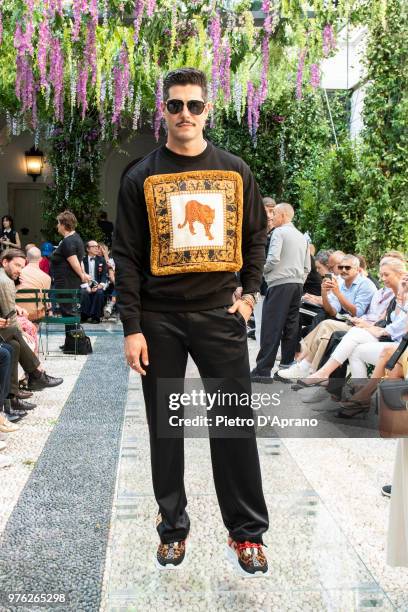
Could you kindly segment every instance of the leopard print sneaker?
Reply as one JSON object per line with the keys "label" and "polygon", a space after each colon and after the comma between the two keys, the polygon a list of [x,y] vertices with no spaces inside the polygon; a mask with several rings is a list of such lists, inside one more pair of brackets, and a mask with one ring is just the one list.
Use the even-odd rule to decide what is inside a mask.
{"label": "leopard print sneaker", "polygon": [[183,540],[166,544],[160,543],[158,547],[156,559],[156,564],[159,569],[176,569],[181,565],[185,557],[186,545],[186,540]]}
{"label": "leopard print sneaker", "polygon": [[253,543],[246,541],[241,543],[228,538],[227,549],[227,558],[233,565],[235,570],[240,576],[250,578],[261,577],[268,574],[268,565],[267,560],[263,551],[262,544]]}

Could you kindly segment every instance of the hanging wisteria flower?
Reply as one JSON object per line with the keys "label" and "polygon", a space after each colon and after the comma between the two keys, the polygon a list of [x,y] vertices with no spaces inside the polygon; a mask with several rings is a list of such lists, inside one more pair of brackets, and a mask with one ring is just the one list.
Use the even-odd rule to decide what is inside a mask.
{"label": "hanging wisteria flower", "polygon": [[118,124],[120,120],[121,112],[125,108],[126,100],[129,94],[130,72],[127,48],[125,44],[123,44],[119,56],[119,66],[115,66],[113,71],[114,77],[114,101],[112,119],[112,124]]}
{"label": "hanging wisteria flower", "polygon": [[87,94],[88,70],[88,66],[82,66],[80,62],[78,62],[78,68],[77,91],[77,106],[82,108],[82,119],[85,117],[86,111],[88,107]]}
{"label": "hanging wisteria flower", "polygon": [[1,0],[0,3],[0,45],[2,44],[3,34],[3,16],[1,4]]}
{"label": "hanging wisteria flower", "polygon": [[323,53],[326,58],[330,53],[330,52],[336,48],[336,42],[332,25],[326,24],[323,30],[323,35],[322,33],[323,41]]}
{"label": "hanging wisteria flower", "polygon": [[223,90],[224,94],[224,100],[229,101],[231,97],[230,75],[231,55],[231,51],[228,39],[227,39],[223,47],[223,58],[222,65],[220,70],[221,74],[221,86]]}
{"label": "hanging wisteria flower", "polygon": [[164,76],[160,75],[157,81],[156,90],[156,110],[154,118],[154,133],[156,141],[158,141],[159,137],[161,123],[163,115],[162,111],[161,106],[163,99],[163,77]]}
{"label": "hanging wisteria flower", "polygon": [[242,108],[242,84],[240,80],[236,77],[234,81],[233,92],[233,96],[234,108],[237,118],[238,123],[241,124]]}
{"label": "hanging wisteria flower", "polygon": [[260,103],[263,104],[267,97],[268,87],[268,83],[269,59],[269,38],[266,33],[262,41],[262,71],[261,75],[260,98]]}
{"label": "hanging wisteria flower", "polygon": [[132,129],[136,131],[141,112],[141,100],[142,96],[141,94],[141,90],[139,89],[136,95],[132,125]]}
{"label": "hanging wisteria flower", "polygon": [[256,146],[256,137],[259,124],[261,102],[260,97],[260,90],[258,89],[254,91],[252,110],[252,137],[254,142],[254,146]]}
{"label": "hanging wisteria flower", "polygon": [[216,102],[219,85],[220,77],[219,73],[220,71],[220,58],[221,36],[221,25],[220,16],[218,12],[215,17],[213,17],[210,23],[210,36],[212,41],[213,51],[212,74],[212,98],[214,103]]}
{"label": "hanging wisteria flower", "polygon": [[39,27],[38,42],[37,60],[39,69],[40,77],[40,86],[44,88],[47,84],[47,57],[50,40],[50,32],[48,24],[48,20],[45,13]]}
{"label": "hanging wisteria flower", "polygon": [[156,0],[147,0],[147,7],[146,11],[147,15],[149,18],[152,17],[153,14],[156,6]]}
{"label": "hanging wisteria flower", "polygon": [[247,87],[247,118],[248,128],[251,135],[252,137],[252,124],[253,112],[254,92],[254,88],[253,83],[249,80]]}
{"label": "hanging wisteria flower", "polygon": [[91,81],[93,86],[96,82],[97,62],[96,33],[96,22],[92,20],[88,22],[87,29],[86,45],[85,47],[84,58],[86,62],[89,66],[91,70]]}
{"label": "hanging wisteria flower", "polygon": [[302,99],[302,90],[303,74],[305,59],[307,51],[306,49],[302,49],[299,54],[299,58],[297,72],[296,93],[296,97],[298,100]]}
{"label": "hanging wisteria flower", "polygon": [[61,45],[59,39],[53,39],[50,57],[50,79],[53,85],[54,91],[54,104],[55,116],[58,121],[62,122],[64,113],[64,57]]}
{"label": "hanging wisteria flower", "polygon": [[140,29],[142,21],[145,5],[145,0],[135,0],[134,13],[134,41],[136,45],[139,40]]}
{"label": "hanging wisteria flower", "polygon": [[310,67],[310,82],[311,86],[315,89],[319,87],[320,85],[320,73],[318,64],[313,63]]}

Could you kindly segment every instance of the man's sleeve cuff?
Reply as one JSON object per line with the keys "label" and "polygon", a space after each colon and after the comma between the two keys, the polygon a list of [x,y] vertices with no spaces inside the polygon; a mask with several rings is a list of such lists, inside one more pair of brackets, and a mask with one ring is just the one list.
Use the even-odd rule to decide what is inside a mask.
{"label": "man's sleeve cuff", "polygon": [[140,325],[140,320],[137,318],[130,318],[132,319],[127,319],[123,321],[122,322],[123,326],[124,334],[125,337],[129,335],[138,333],[142,333],[142,331]]}

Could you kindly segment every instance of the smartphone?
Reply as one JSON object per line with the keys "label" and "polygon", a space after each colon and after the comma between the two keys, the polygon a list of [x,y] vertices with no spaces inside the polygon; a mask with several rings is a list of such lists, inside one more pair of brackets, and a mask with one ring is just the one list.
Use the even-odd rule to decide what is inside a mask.
{"label": "smartphone", "polygon": [[326,273],[323,278],[325,278],[331,280],[332,280],[333,276],[333,274],[331,273]]}
{"label": "smartphone", "polygon": [[13,310],[11,311],[4,317],[6,320],[16,315],[16,310]]}

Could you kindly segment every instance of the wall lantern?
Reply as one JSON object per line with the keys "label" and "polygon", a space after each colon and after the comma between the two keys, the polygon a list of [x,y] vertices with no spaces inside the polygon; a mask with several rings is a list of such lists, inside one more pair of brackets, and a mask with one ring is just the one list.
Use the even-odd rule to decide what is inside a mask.
{"label": "wall lantern", "polygon": [[27,175],[32,176],[34,183],[38,176],[42,174],[44,156],[43,152],[33,146],[30,150],[25,152],[26,165],[26,169]]}

